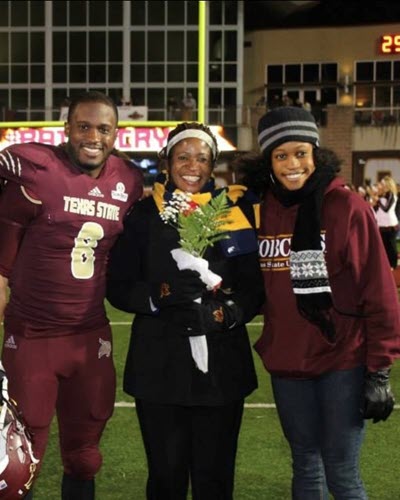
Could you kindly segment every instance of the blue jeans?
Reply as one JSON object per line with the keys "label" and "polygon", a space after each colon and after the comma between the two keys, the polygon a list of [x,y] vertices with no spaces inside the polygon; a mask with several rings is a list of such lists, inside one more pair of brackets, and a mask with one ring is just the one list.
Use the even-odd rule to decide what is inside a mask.
{"label": "blue jeans", "polygon": [[292,496],[293,500],[325,500],[329,499],[328,490],[336,500],[366,500],[367,496],[360,476],[359,463],[360,450],[365,432],[364,422],[360,409],[363,396],[364,378],[364,366],[348,370],[331,372],[312,379],[289,379],[272,376],[272,386],[279,417],[284,434],[290,445],[293,461]]}

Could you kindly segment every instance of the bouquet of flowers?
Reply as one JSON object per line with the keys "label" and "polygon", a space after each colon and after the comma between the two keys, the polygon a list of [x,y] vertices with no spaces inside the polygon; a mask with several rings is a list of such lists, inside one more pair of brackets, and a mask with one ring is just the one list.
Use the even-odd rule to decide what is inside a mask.
{"label": "bouquet of flowers", "polygon": [[228,219],[229,209],[225,190],[206,204],[200,205],[193,200],[190,193],[173,193],[171,200],[163,203],[163,211],[159,214],[163,221],[175,227],[178,231],[180,238],[179,242],[180,248],[172,250],[172,255],[177,263],[179,269],[191,269],[199,272],[200,277],[210,290],[215,288],[221,281],[220,277],[211,272],[208,268],[208,262],[202,258],[208,246],[212,246],[218,241],[229,237],[223,226],[230,223]]}
{"label": "bouquet of flowers", "polygon": [[[160,216],[164,222],[173,226],[178,230],[180,248],[173,249],[171,253],[180,270],[188,269],[197,271],[200,275],[200,279],[204,282],[208,290],[216,290],[220,285],[222,280],[220,276],[212,272],[209,268],[208,263],[203,257],[207,247],[212,246],[218,241],[229,237],[223,227],[231,222],[227,218],[230,210],[228,204],[225,190],[206,204],[200,205],[193,200],[190,193],[174,193],[169,201],[164,203]],[[208,373],[208,349],[205,335],[189,337],[192,356],[198,368],[204,373]],[[201,303],[201,298],[196,301]]]}

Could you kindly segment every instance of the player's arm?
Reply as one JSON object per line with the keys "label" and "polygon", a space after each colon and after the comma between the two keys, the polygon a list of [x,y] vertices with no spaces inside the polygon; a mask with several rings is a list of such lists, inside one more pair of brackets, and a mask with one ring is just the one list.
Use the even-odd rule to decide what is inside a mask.
{"label": "player's arm", "polygon": [[39,213],[41,209],[41,203],[34,194],[29,192],[22,186],[13,182],[7,182],[0,195],[0,275],[7,279],[9,278],[13,265],[18,253],[19,248],[25,233],[26,229],[30,223]]}
{"label": "player's arm", "polygon": [[0,322],[3,320],[5,307],[6,306],[7,296],[8,279],[0,274]]}
{"label": "player's arm", "polygon": [[9,181],[15,182],[32,188],[35,184],[35,179],[37,171],[37,164],[41,165],[49,161],[49,158],[45,156],[46,150],[44,145],[32,143],[27,144],[14,144],[0,151],[0,177]]}

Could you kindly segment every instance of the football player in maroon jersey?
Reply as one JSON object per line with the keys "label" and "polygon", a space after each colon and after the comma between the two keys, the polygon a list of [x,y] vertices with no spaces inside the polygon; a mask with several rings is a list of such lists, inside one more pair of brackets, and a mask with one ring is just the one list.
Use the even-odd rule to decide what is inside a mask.
{"label": "football player in maroon jersey", "polygon": [[[62,500],[94,499],[94,478],[101,465],[102,459],[98,446],[104,428],[113,411],[115,395],[115,372],[113,363],[111,330],[104,306],[106,265],[109,251],[123,226],[123,218],[134,202],[142,196],[143,185],[141,173],[114,150],[118,119],[117,108],[111,99],[99,92],[88,92],[72,100],[65,128],[68,143],[57,147],[35,143],[13,145],[0,153],[0,176],[8,181],[0,197],[0,318],[4,315],[4,338],[2,359],[9,381],[9,394],[15,400],[34,436],[33,441],[34,454],[39,460],[43,458],[53,415],[57,414],[63,470]],[[10,289],[9,301],[5,308],[5,289],[8,284]]]}

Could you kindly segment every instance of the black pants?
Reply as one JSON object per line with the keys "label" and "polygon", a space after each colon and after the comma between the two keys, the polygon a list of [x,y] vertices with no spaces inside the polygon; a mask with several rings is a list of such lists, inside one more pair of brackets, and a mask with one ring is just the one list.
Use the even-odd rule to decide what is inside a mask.
{"label": "black pants", "polygon": [[380,228],[380,232],[382,237],[382,239],[388,258],[390,265],[392,269],[396,269],[397,265],[397,243],[396,239],[397,233],[397,227],[388,228]]}
{"label": "black pants", "polygon": [[189,407],[157,404],[141,400],[136,400],[136,407],[148,462],[147,500],[186,500],[190,481],[193,500],[232,500],[233,496],[235,462],[238,436],[243,413],[243,400],[216,407]]}

